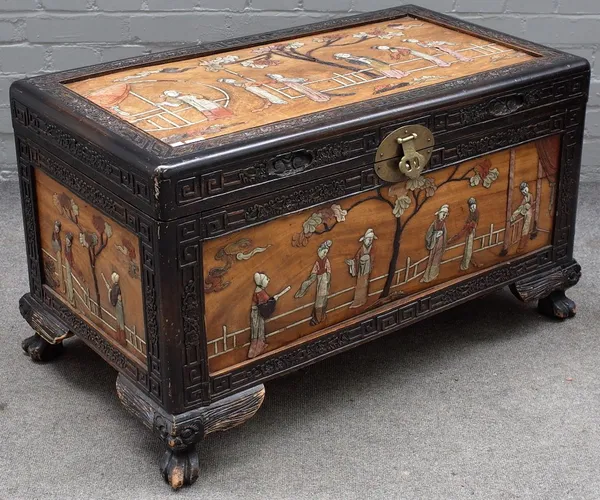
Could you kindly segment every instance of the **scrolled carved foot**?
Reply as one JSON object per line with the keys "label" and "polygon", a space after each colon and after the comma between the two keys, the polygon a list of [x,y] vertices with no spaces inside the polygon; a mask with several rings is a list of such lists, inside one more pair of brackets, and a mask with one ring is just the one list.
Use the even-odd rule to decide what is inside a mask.
{"label": "scrolled carved foot", "polygon": [[575,302],[568,298],[563,290],[556,290],[546,297],[539,300],[538,303],[538,311],[547,316],[562,319],[573,317],[576,312],[576,306]]}
{"label": "scrolled carved foot", "polygon": [[182,413],[170,414],[123,374],[118,374],[116,386],[118,395],[125,407],[155,432],[166,445],[167,449],[160,461],[160,472],[164,479],[175,490],[194,483],[199,478],[199,460],[196,447],[208,435],[214,432],[223,431],[242,424],[253,416],[259,409],[264,399],[266,388],[261,384],[223,398],[207,406],[196,408]]}
{"label": "scrolled carved foot", "polygon": [[198,453],[194,445],[181,451],[176,451],[169,448],[165,452],[160,462],[160,471],[165,481],[175,490],[187,485],[193,484],[199,478],[199,462]]}
{"label": "scrolled carved foot", "polygon": [[21,345],[23,349],[31,358],[34,362],[42,362],[49,361],[58,356],[62,352],[63,348],[62,343],[51,344],[49,343],[37,334],[34,335],[24,340]]}

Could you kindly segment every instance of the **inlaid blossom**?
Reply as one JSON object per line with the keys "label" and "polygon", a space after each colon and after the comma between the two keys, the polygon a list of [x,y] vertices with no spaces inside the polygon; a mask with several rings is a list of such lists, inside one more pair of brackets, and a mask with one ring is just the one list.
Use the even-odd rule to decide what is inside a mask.
{"label": "inlaid blossom", "polygon": [[271,45],[262,47],[258,47],[252,50],[252,53],[259,54],[266,54],[276,50],[280,50],[278,51],[284,50],[285,46],[281,44],[275,44]]}
{"label": "inlaid blossom", "polygon": [[343,210],[340,205],[335,204],[331,206],[331,210],[332,210],[337,221],[337,222],[341,222],[345,221],[345,218],[347,214],[347,210]]}
{"label": "inlaid blossom", "polygon": [[477,186],[481,183],[485,188],[489,189],[494,181],[498,179],[499,175],[499,172],[497,168],[491,168],[492,164],[488,157],[475,166],[473,169],[474,170],[474,174],[469,180],[471,187]]}
{"label": "inlaid blossom", "polygon": [[393,209],[393,215],[398,218],[402,216],[406,209],[408,209],[411,204],[411,200],[409,196],[405,195],[400,197],[396,199],[395,205]]}
{"label": "inlaid blossom", "polygon": [[240,57],[233,55],[228,55],[230,56],[219,57],[206,61],[199,62],[199,65],[204,66],[206,70],[212,72],[216,72],[222,70],[224,65],[229,64],[235,63]]}

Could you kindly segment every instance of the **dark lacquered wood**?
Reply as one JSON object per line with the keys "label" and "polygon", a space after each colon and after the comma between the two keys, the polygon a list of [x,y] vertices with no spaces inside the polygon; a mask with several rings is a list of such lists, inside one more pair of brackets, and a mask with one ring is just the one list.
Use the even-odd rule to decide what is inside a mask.
{"label": "dark lacquered wood", "polygon": [[[120,377],[154,410],[174,417],[213,407],[222,401],[231,401],[264,382],[359,345],[509,284],[520,298],[539,300],[540,311],[557,316],[570,316],[575,309],[562,293],[579,273],[572,254],[586,103],[590,79],[589,63],[583,59],[413,6],[408,6],[289,30],[134,58],[17,82],[11,89],[11,109],[16,138],[30,287],[22,313],[46,339],[62,339],[70,333],[77,335],[120,372]],[[424,175],[441,179],[460,165],[494,154],[510,156],[510,151],[555,137],[558,142],[559,169],[552,182],[556,197],[551,219],[553,231],[544,236],[544,244],[508,258],[510,248],[486,267],[462,276],[449,275],[428,287],[330,325],[299,343],[282,346],[250,360],[221,367],[210,374],[205,306],[212,301],[206,296],[206,272],[219,264],[211,261],[220,242],[233,241],[237,231],[261,231],[262,226],[282,224],[287,217],[363,197],[391,188],[374,174],[375,151],[388,134],[406,124],[419,124],[431,129],[436,143]],[[174,64],[178,61],[331,31],[397,19],[406,15],[500,44],[533,56],[523,63],[471,75],[218,136],[172,148],[67,88],[63,83],[159,63]],[[44,176],[135,237],[141,288],[139,303],[147,349],[145,360],[126,355],[91,321],[84,318],[45,282],[43,248],[49,225],[39,207],[50,205],[35,180]],[[188,447],[164,458],[163,473],[172,484],[190,483],[196,476],[196,463]],[[498,215],[505,223],[519,202],[518,178]],[[357,250],[355,236],[343,235],[344,255],[353,256]],[[37,336],[25,347],[39,353],[47,349]],[[467,185],[455,199],[470,197]],[[539,177],[532,176],[532,191],[538,188]]]}

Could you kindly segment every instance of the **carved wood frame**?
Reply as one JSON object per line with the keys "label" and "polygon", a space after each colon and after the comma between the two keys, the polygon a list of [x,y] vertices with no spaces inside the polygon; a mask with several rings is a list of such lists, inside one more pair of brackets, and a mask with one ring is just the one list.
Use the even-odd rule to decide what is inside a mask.
{"label": "carved wood frame", "polygon": [[[51,307],[62,321],[170,413],[179,413],[210,403],[274,377],[372,339],[494,289],[560,266],[563,270],[572,265],[573,234],[589,70],[575,57],[412,6],[237,40],[210,44],[31,79],[22,87],[34,92],[29,96],[17,86],[12,92],[11,107],[15,126],[32,298]],[[379,184],[371,166],[374,150],[389,131],[408,123],[421,123],[435,132],[437,147],[432,157],[432,170],[556,133],[563,135],[553,246],[398,306],[393,306],[351,326],[216,376],[209,376],[203,318],[203,288],[202,241],[299,210],[371,189]],[[330,29],[405,15],[413,15],[544,55],[531,63],[507,67],[458,81],[467,91],[464,103],[453,102],[457,81],[403,93],[386,100],[386,108],[395,103],[397,107],[386,115],[378,99],[289,121],[244,135],[233,134],[208,140],[208,153],[200,152],[197,145],[174,150],[68,90],[60,81],[166,59],[171,60]],[[140,236],[148,359],[147,371],[138,368],[43,288],[33,178],[38,167],[86,201]],[[237,139],[246,147],[249,165],[239,168],[234,151],[223,153]],[[178,161],[192,158],[188,166],[156,174],[155,165]],[[307,129],[307,142],[291,146],[286,136]],[[257,134],[268,134],[271,139],[282,138],[277,148],[264,148]],[[224,154],[224,162],[204,167],[215,151]],[[343,130],[343,120],[362,115],[355,128]],[[311,134],[326,129],[328,139],[310,140]],[[306,159],[299,169],[289,167],[297,155]],[[517,88],[513,82],[516,77],[523,81]]]}

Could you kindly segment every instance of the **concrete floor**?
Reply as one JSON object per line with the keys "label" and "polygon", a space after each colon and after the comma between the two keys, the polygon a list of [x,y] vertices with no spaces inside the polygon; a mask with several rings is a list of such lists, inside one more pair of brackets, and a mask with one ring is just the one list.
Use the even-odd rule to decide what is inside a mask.
{"label": "concrete floor", "polygon": [[501,499],[600,499],[600,286],[600,226],[597,222],[600,184],[582,185],[575,255],[583,266],[583,280],[568,293],[578,304],[577,318],[562,323],[540,316],[532,305],[521,304],[505,289],[317,365],[307,371],[267,383],[264,407],[246,424],[228,432],[211,436],[200,449],[201,477],[195,485],[174,494],[160,478],[157,465],[162,449],[157,439],[122,408],[115,394],[116,373],[78,339],[69,340],[63,357],[47,365],[34,364],[20,349],[21,340],[32,333],[16,307],[19,297],[28,290],[24,245],[17,185],[0,182],[0,308],[2,349],[0,353],[0,468],[0,499],[221,499]]}

